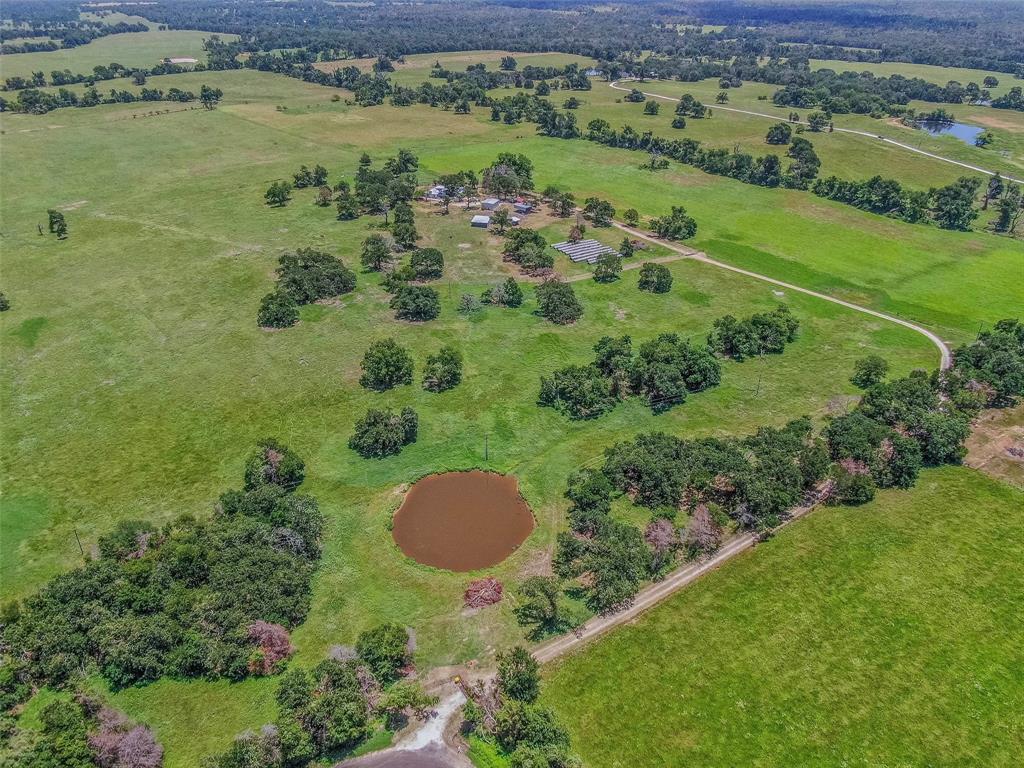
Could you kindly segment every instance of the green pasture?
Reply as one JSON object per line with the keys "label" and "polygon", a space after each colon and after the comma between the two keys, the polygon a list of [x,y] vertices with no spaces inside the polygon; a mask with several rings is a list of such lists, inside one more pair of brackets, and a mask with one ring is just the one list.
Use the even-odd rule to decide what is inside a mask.
{"label": "green pasture", "polygon": [[[922,336],[878,319],[688,260],[672,263],[675,285],[668,296],[640,293],[634,269],[613,285],[576,282],[585,317],[573,327],[557,327],[536,316],[532,290],[522,310],[489,309],[469,318],[456,313],[461,293],[478,293],[509,274],[496,236],[469,228],[467,214],[420,209],[416,220],[425,244],[439,244],[447,260],[440,319],[420,326],[394,321],[376,275],[360,274],[357,290],[334,304],[307,307],[293,329],[269,333],[255,326],[258,299],[272,288],[276,259],[285,249],[323,247],[353,264],[375,218],[340,223],[301,189],[284,209],[266,208],[262,193],[274,179],[289,178],[301,164],[324,163],[333,181],[351,177],[364,150],[379,162],[403,146],[421,157],[421,179],[466,168],[482,169],[501,151],[522,151],[534,160],[538,188],[555,182],[581,199],[594,194],[652,217],[683,203],[700,222],[696,246],[721,259],[928,323],[956,340],[972,337],[979,324],[1014,314],[1021,304],[1020,284],[1006,278],[1020,267],[1024,245],[982,233],[955,234],[880,218],[798,192],[760,189],[678,166],[656,175],[638,168],[642,155],[588,144],[535,137],[533,125],[497,126],[482,109],[464,117],[422,106],[358,108],[330,98],[337,91],[270,74],[236,71],[150,78],[158,87],[216,85],[226,92],[216,111],[169,103],[119,105],[0,117],[5,160],[0,166],[3,289],[13,308],[0,316],[0,406],[4,414],[0,572],[7,596],[20,597],[81,560],[76,534],[88,551],[118,520],[140,517],[164,522],[181,513],[208,514],[218,493],[239,483],[244,458],[255,440],[274,434],[307,460],[306,491],[318,497],[329,524],[309,620],[293,634],[300,663],[316,662],[332,645],[351,643],[360,630],[387,618],[416,627],[421,668],[466,661],[522,637],[510,613],[515,599],[471,616],[462,615],[461,597],[469,576],[438,571],[407,561],[392,543],[387,524],[406,484],[429,472],[479,465],[516,474],[538,520],[535,532],[515,555],[489,572],[511,585],[524,569],[543,567],[562,520],[565,476],[615,441],[655,428],[683,435],[740,434],[807,413],[819,419],[850,407],[852,361],[872,352],[888,357],[897,373],[937,364],[937,352]],[[780,358],[724,364],[723,384],[658,417],[631,401],[600,420],[575,424],[535,404],[538,377],[559,366],[587,360],[601,335],[629,333],[639,342],[667,330],[700,339],[718,316],[763,311],[781,300],[803,321],[800,337]],[[155,726],[171,768],[195,765],[202,754],[225,746],[235,732],[267,721],[275,682],[165,681],[115,694],[117,706]],[[450,393],[430,394],[415,385],[376,395],[357,386],[359,359],[370,342],[390,335],[412,351],[420,374],[426,355],[451,342],[466,355],[465,381]],[[420,440],[383,462],[360,460],[346,445],[353,423],[369,407],[408,405],[420,412]],[[71,236],[62,242],[36,232],[51,206],[64,210]],[[569,222],[546,223],[549,239],[560,239]]]}
{"label": "green pasture", "polygon": [[762,545],[728,563],[627,626],[548,668],[541,702],[553,706],[571,732],[574,745],[588,766],[757,765],[1016,766],[1024,749],[1024,663],[1019,638],[1024,629],[1024,494],[971,469],[951,467],[925,471],[911,493],[887,491],[863,508],[821,508]]}
{"label": "green pasture", "polygon": [[[206,55],[202,45],[203,40],[211,36],[210,32],[177,30],[161,31],[152,30],[147,32],[117,34],[99,38],[85,45],[55,51],[14,54],[0,57],[0,79],[16,76],[26,77],[37,71],[43,71],[48,79],[51,71],[68,69],[76,73],[91,73],[94,67],[115,62],[127,67],[153,67],[165,57],[190,57],[205,62]],[[222,35],[222,39],[234,39],[235,35]]]}

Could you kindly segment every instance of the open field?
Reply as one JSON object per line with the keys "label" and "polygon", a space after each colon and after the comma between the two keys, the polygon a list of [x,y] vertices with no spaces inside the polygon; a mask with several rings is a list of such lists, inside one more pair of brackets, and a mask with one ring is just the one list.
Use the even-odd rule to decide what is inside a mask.
{"label": "open field", "polygon": [[[163,57],[191,57],[205,62],[205,53],[201,44],[211,33],[200,31],[169,30],[117,34],[99,38],[85,45],[54,51],[26,53],[0,56],[0,79],[17,76],[28,77],[35,71],[43,71],[48,79],[51,71],[68,69],[76,73],[90,73],[95,66],[106,65],[115,62],[127,67],[151,67],[159,63]],[[234,39],[234,35],[222,35],[222,39]],[[100,87],[110,88],[107,83],[101,83]],[[121,81],[112,81],[120,87]]]}
{"label": "open field", "polygon": [[775,540],[735,559],[636,622],[549,668],[542,699],[563,717],[587,766],[745,765],[1015,765],[1024,747],[1022,655],[1018,639],[1024,623],[1024,495],[973,470],[949,467],[925,472],[909,494],[886,492],[865,507],[822,509],[780,533]]}
{"label": "open field", "polygon": [[[394,321],[376,276],[360,274],[358,289],[337,304],[305,307],[297,327],[272,334],[256,328],[256,304],[271,288],[277,256],[295,247],[321,246],[353,264],[374,219],[340,222],[304,189],[282,210],[262,205],[267,184],[319,161],[331,170],[331,182],[351,177],[364,149],[378,162],[403,146],[420,155],[422,179],[465,168],[482,169],[501,151],[525,152],[534,162],[538,189],[555,182],[581,199],[595,194],[652,217],[683,203],[700,224],[695,244],[716,258],[926,323],[954,341],[971,338],[979,325],[1013,314],[1021,306],[1021,286],[1005,278],[1020,266],[1024,244],[980,233],[958,234],[884,219],[802,193],[758,188],[679,166],[655,175],[639,169],[639,154],[534,136],[534,126],[493,124],[483,109],[465,117],[422,106],[358,108],[330,100],[337,91],[266,73],[235,71],[150,78],[150,86],[197,89],[203,82],[223,88],[226,100],[213,112],[165,102],[62,110],[43,116],[0,115],[6,161],[1,165],[4,290],[14,306],[0,317],[3,360],[1,403],[6,419],[0,573],[7,595],[23,596],[80,559],[74,534],[89,548],[121,518],[166,520],[184,512],[207,515],[218,492],[237,484],[244,458],[255,439],[274,434],[307,459],[307,489],[329,517],[326,545],[308,621],[292,636],[304,664],[383,618],[416,627],[422,667],[482,657],[521,636],[508,603],[467,617],[460,608],[467,577],[419,566],[400,555],[387,527],[403,486],[428,472],[477,466],[516,473],[538,524],[522,549],[490,572],[507,582],[545,566],[563,515],[565,476],[614,441],[656,428],[682,435],[739,434],[809,412],[818,419],[847,408],[855,389],[847,382],[854,360],[872,352],[889,357],[897,374],[938,363],[933,346],[915,333],[803,295],[778,295],[765,284],[687,260],[671,264],[676,283],[665,297],[638,292],[635,269],[612,285],[576,282],[586,315],[573,327],[557,327],[534,315],[532,290],[522,310],[487,310],[469,319],[456,313],[458,299],[508,276],[496,236],[467,227],[466,215],[419,210],[416,227],[447,256],[440,320],[417,326]],[[700,339],[718,316],[762,311],[785,301],[803,322],[800,338],[778,359],[725,364],[723,384],[658,417],[631,401],[595,422],[573,423],[535,403],[539,374],[588,358],[601,335],[629,333],[639,342],[667,330]],[[128,714],[151,723],[168,750],[167,768],[190,766],[242,730],[267,720],[274,680],[242,683],[165,681],[113,697]],[[375,395],[357,386],[359,359],[370,341],[389,336],[411,349],[418,366],[444,343],[458,344],[466,358],[465,379],[454,391],[433,395],[413,386]],[[420,440],[390,460],[364,462],[345,446],[354,422],[369,406],[415,406],[421,417]],[[65,243],[35,234],[49,207],[63,208],[71,228]],[[561,239],[569,223],[536,216],[550,240]],[[483,435],[489,437],[490,461],[483,461]]]}

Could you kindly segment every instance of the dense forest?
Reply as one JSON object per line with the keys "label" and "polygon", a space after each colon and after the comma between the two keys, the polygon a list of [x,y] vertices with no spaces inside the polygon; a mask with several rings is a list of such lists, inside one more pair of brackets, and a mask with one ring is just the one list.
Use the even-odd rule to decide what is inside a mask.
{"label": "dense forest", "polygon": [[[840,5],[803,1],[780,3],[737,0],[705,0],[688,5],[624,0],[611,6],[578,0],[444,0],[411,4],[386,0],[372,4],[345,4],[319,0],[297,0],[287,3],[258,0],[159,0],[146,8],[146,18],[171,28],[208,30],[244,36],[253,51],[304,47],[332,58],[498,48],[526,51],[556,50],[610,60],[629,52],[651,51],[664,56],[721,62],[736,56],[804,56],[864,62],[895,61],[971,67],[1019,74],[1024,64],[1024,19],[1018,3],[1002,0],[981,4],[957,0],[937,4],[916,0],[898,3],[868,0]],[[78,21],[77,2],[40,3],[17,0],[5,4],[5,15],[18,28],[7,31],[9,37],[49,36],[64,40],[63,45],[80,44],[76,37],[103,34],[102,23]],[[720,31],[701,33],[703,24],[726,27]]]}

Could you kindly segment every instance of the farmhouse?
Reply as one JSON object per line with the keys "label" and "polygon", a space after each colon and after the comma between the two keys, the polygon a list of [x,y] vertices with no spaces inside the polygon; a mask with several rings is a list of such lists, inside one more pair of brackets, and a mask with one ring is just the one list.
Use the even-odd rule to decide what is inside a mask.
{"label": "farmhouse", "polygon": [[482,201],[482,207],[487,210],[496,210],[501,204],[501,199],[490,197],[492,198],[487,198]]}
{"label": "farmhouse", "polygon": [[486,228],[490,226],[491,217],[486,215],[474,215],[471,220],[471,226],[476,227]]}
{"label": "farmhouse", "polygon": [[516,213],[522,214],[526,214],[530,213],[533,209],[533,205],[529,203],[525,202],[516,202],[513,207]]}

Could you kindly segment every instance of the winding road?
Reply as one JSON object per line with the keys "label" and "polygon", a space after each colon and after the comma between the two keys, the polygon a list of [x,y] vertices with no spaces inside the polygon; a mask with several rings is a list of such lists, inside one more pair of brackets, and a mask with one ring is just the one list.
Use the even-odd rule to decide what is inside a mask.
{"label": "winding road", "polygon": [[[857,135],[878,140],[927,157],[991,176],[995,176],[997,172],[932,153],[904,143],[869,132],[855,129],[834,127],[833,132]],[[769,119],[777,122],[781,121],[785,122],[784,118],[780,116],[716,104],[712,109],[744,114]],[[629,92],[632,88],[618,85],[622,82],[640,82],[624,78],[623,80],[608,82],[609,87],[615,90]],[[679,101],[675,98],[645,91],[641,91],[647,97],[673,102]],[[1022,179],[1000,174],[1006,180],[1018,183],[1024,183]],[[808,125],[806,121],[799,120],[797,124]]]}

